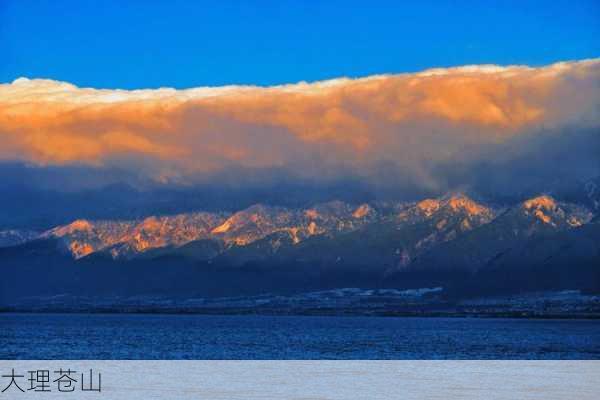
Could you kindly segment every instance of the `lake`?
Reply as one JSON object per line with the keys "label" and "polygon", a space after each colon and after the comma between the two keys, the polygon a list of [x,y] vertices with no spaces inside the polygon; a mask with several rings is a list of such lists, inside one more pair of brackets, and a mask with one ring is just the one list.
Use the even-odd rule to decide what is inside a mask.
{"label": "lake", "polygon": [[600,359],[600,320],[565,320],[478,318],[317,317],[293,316],[230,316],[194,315],[104,314],[7,314],[0,314],[0,359]]}

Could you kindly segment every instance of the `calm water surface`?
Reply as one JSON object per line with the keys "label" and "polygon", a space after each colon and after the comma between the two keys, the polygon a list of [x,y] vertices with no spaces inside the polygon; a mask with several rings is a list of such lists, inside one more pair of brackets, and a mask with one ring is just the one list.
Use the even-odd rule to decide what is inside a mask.
{"label": "calm water surface", "polygon": [[600,359],[600,320],[538,320],[516,319],[438,318],[321,317],[166,315],[104,314],[0,314],[0,359]]}

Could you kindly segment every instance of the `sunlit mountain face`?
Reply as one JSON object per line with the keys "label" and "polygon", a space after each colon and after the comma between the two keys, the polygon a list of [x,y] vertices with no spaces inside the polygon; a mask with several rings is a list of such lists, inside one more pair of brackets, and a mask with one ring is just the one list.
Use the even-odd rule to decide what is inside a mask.
{"label": "sunlit mountain face", "polygon": [[544,290],[580,290],[591,293],[598,291],[598,262],[600,258],[600,222],[597,210],[580,203],[564,202],[545,194],[511,204],[478,200],[458,191],[439,197],[410,202],[378,201],[359,203],[332,201],[296,208],[256,204],[235,212],[200,211],[132,219],[77,220],[41,232],[10,230],[0,232],[2,268],[17,277],[35,274],[50,285],[3,287],[4,302],[29,296],[65,294],[76,296],[187,296],[191,295],[214,296],[325,290],[347,287],[395,288],[404,290],[433,287],[436,293],[454,297],[499,295]]}
{"label": "sunlit mountain face", "polygon": [[360,287],[409,290],[427,288],[453,296],[506,294],[548,289],[600,291],[600,114],[600,61],[582,60],[543,66],[475,66],[267,87],[238,86],[125,91],[81,88],[66,82],[24,78],[0,85],[0,266],[17,278],[36,275],[52,283],[49,287],[2,286],[4,296],[79,294],[85,292],[81,282],[90,282],[89,292],[99,296],[222,294],[233,295]]}
{"label": "sunlit mountain face", "polygon": [[474,249],[495,247],[500,242],[524,240],[532,236],[575,229],[590,223],[594,214],[584,206],[560,202],[547,195],[529,199],[512,207],[498,207],[479,203],[463,194],[452,194],[447,196],[410,203],[367,203],[352,205],[339,201],[317,204],[311,207],[295,209],[257,204],[234,213],[220,212],[200,212],[162,216],[153,216],[138,220],[90,220],[78,219],[67,225],[59,226],[38,234],[28,231],[2,231],[3,246],[7,247],[38,240],[56,239],[75,260],[97,253],[102,253],[114,258],[132,259],[152,250],[157,254],[178,253],[181,248],[195,242],[212,241],[219,250],[211,256],[242,257],[242,263],[278,253],[282,256],[321,259],[333,258],[337,262],[357,257],[376,260],[386,258],[385,264],[394,268],[408,267],[415,258],[442,243],[476,240],[469,245]]}

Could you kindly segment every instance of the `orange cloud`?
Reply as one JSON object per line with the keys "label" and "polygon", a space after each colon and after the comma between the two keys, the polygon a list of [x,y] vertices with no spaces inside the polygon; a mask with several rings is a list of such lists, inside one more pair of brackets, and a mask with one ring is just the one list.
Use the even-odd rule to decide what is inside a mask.
{"label": "orange cloud", "polygon": [[189,176],[213,172],[232,165],[257,168],[294,166],[310,176],[324,174],[323,166],[343,165],[358,170],[383,160],[420,175],[427,180],[427,164],[468,157],[468,151],[502,142],[517,135],[539,129],[574,124],[594,127],[599,125],[600,60],[556,64],[541,68],[481,66],[431,70],[414,74],[388,75],[271,87],[232,86],[217,88],[138,90],[132,91],[79,88],[64,82],[20,79],[0,86],[0,159],[25,161],[38,164],[72,164],[109,165],[130,160],[135,165],[136,160],[155,167],[148,172],[161,180],[169,176]]}

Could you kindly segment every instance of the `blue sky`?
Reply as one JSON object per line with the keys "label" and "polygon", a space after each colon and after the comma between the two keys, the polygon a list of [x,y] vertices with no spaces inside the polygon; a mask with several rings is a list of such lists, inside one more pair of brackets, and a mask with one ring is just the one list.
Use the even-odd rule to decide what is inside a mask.
{"label": "blue sky", "polygon": [[216,2],[168,1],[51,1],[1,0],[0,5],[0,82],[8,82],[21,76],[69,81],[78,85],[109,88],[184,87],[231,84],[270,85],[304,80],[311,81],[343,76],[355,77],[379,73],[410,72],[432,67],[487,63],[543,65],[557,61],[599,57],[600,50],[600,3],[596,1],[418,1],[410,2],[390,1],[221,1]]}

